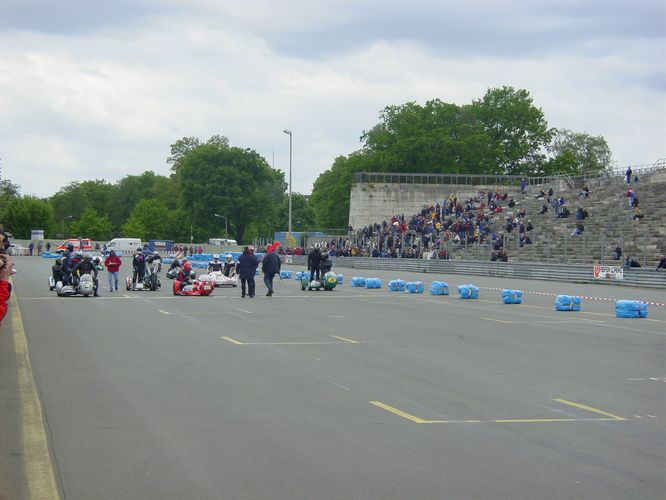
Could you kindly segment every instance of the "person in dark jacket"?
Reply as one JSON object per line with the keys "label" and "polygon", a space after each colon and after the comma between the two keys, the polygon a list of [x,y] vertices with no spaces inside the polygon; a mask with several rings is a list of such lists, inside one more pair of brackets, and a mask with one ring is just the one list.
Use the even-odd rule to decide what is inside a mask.
{"label": "person in dark jacket", "polygon": [[249,298],[253,298],[255,295],[255,274],[259,264],[259,261],[254,254],[254,249],[253,245],[248,247],[244,247],[243,252],[238,259],[237,269],[241,282],[241,288],[242,298],[246,297],[246,285]]}
{"label": "person in dark jacket", "polygon": [[280,272],[281,262],[276,250],[280,243],[275,243],[268,247],[267,251],[262,260],[262,271],[264,274],[264,282],[268,290],[266,296],[272,296],[274,292],[273,287],[273,282],[274,276]]}
{"label": "person in dark jacket", "polygon": [[321,253],[319,247],[318,242],[311,250],[308,255],[307,268],[311,272],[310,280],[319,280],[320,276],[320,272],[319,265],[321,257]]}

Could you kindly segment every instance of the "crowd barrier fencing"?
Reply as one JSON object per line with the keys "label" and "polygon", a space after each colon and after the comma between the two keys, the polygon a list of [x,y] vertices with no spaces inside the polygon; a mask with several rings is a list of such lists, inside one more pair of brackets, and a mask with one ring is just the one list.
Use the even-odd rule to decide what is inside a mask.
{"label": "crowd barrier fencing", "polygon": [[[466,260],[457,260],[389,259],[362,257],[332,257],[333,267],[350,268],[362,270],[383,270],[399,272],[411,272],[441,274],[459,274],[535,280],[557,281],[575,283],[599,283],[611,286],[629,286],[666,289],[666,272],[658,272],[653,269],[639,268],[624,269],[623,280],[600,280],[594,278],[593,265],[557,264],[534,262],[523,262],[509,263]],[[307,256],[293,256],[293,265],[306,265]]]}

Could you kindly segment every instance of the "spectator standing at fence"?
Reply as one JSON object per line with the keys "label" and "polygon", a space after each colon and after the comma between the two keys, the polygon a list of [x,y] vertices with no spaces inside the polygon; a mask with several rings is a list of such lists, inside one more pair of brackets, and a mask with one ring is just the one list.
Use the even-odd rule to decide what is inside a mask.
{"label": "spectator standing at fence", "polygon": [[520,186],[521,192],[524,196],[525,195],[527,194],[527,182],[525,178],[522,178],[520,182]]}
{"label": "spectator standing at fence", "polygon": [[47,241],[45,247],[47,253],[50,253],[51,243]]}
{"label": "spectator standing at fence", "polygon": [[31,241],[28,246],[29,256],[31,256],[33,255],[34,245]]}

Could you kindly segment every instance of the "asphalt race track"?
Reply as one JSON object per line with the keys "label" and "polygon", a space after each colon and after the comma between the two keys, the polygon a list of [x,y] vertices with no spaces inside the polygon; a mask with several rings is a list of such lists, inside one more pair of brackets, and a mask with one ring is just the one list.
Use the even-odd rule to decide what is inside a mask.
{"label": "asphalt race track", "polygon": [[[261,277],[257,277],[257,298],[240,299],[240,289],[216,289],[212,297],[172,297],[168,279],[159,292],[108,292],[105,273],[100,273],[101,298],[58,298],[46,286],[51,260],[17,257],[14,285],[44,417],[57,485],[67,500],[140,499],[404,500],[409,499],[663,499],[666,489],[666,305],[650,305],[648,319],[617,319],[613,299],[633,299],[666,304],[666,292],[659,290],[462,276],[333,269],[345,275],[345,284],[330,292],[302,292],[296,280],[277,281],[275,297],[267,298]],[[451,296],[389,292],[385,282],[393,278],[449,281]],[[557,293],[585,296],[582,312],[556,312],[552,304]],[[349,288],[354,275],[383,278],[382,290]],[[500,288],[517,288],[527,292],[521,305],[502,304]],[[458,300],[456,287],[471,282],[482,288],[479,300]],[[0,334],[9,335],[6,319]],[[124,258],[123,278],[130,263]],[[12,410],[3,407],[0,419]]]}

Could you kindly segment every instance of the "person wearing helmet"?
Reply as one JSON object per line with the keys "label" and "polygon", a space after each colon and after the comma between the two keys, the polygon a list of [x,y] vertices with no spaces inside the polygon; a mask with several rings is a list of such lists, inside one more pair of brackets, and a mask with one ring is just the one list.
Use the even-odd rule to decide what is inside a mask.
{"label": "person wearing helmet", "polygon": [[142,283],[145,276],[145,255],[142,247],[138,247],[133,257],[132,263],[133,267],[133,273],[132,280],[134,286],[138,283]]}
{"label": "person wearing helmet", "polygon": [[235,263],[231,254],[226,254],[225,257],[224,268],[223,272],[224,276],[229,277],[233,277],[236,273],[236,263]]}
{"label": "person wearing helmet", "polygon": [[86,252],[83,256],[83,259],[74,266],[73,271],[73,275],[77,277],[77,282],[83,274],[88,274],[93,277],[94,287],[94,296],[98,296],[98,277],[97,279],[98,272],[97,268],[94,263],[92,257],[90,253]]}
{"label": "person wearing helmet", "polygon": [[72,270],[73,266],[72,263],[74,250],[74,246],[71,243],[67,245],[66,250],[63,255],[62,262],[62,281],[63,285],[67,285],[71,284],[72,280]]}
{"label": "person wearing helmet", "polygon": [[63,265],[62,258],[56,258],[54,265],[52,267],[52,276],[55,283],[62,282],[63,280]]}
{"label": "person wearing helmet", "polygon": [[105,260],[104,263],[107,269],[109,285],[109,289],[112,293],[115,287],[115,291],[118,291],[118,284],[120,276],[119,270],[122,263],[121,259],[116,254],[114,250],[111,250]]}
{"label": "person wearing helmet", "polygon": [[320,256],[319,266],[320,276],[322,282],[325,274],[331,271],[332,267],[332,263],[328,252],[323,251]]}
{"label": "person wearing helmet", "polygon": [[194,271],[191,266],[187,259],[183,259],[181,267],[176,278],[177,281],[187,281],[191,275]]}
{"label": "person wearing helmet", "polygon": [[223,264],[220,260],[220,258],[219,254],[213,254],[213,259],[208,263],[208,267],[207,272],[209,273],[213,271],[217,271],[218,272],[222,271],[222,268]]}

